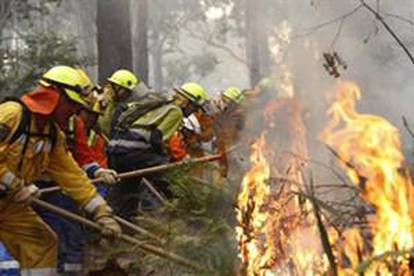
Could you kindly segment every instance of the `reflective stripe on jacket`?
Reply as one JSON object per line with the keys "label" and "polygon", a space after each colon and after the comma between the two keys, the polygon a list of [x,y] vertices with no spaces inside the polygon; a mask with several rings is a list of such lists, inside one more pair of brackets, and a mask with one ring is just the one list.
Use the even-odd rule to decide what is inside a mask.
{"label": "reflective stripe on jacket", "polygon": [[160,132],[161,143],[168,141],[172,136],[182,125],[183,114],[180,108],[173,104],[168,104],[155,109],[142,116],[135,121],[128,130],[115,133],[108,145],[108,153],[115,153],[117,154],[126,153],[132,150],[150,150],[153,144],[151,140],[154,129]]}

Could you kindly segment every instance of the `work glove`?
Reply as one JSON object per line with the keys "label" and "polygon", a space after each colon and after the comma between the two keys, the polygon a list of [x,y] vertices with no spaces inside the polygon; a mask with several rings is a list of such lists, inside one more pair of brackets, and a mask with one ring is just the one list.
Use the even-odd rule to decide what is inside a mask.
{"label": "work glove", "polygon": [[106,184],[116,184],[119,180],[119,178],[117,173],[115,170],[109,169],[100,168],[95,171],[94,176],[96,178],[103,178],[103,182]]}
{"label": "work glove", "polygon": [[28,205],[33,197],[38,197],[40,196],[40,192],[38,188],[38,187],[33,184],[30,184],[32,185],[22,187],[13,195],[12,200],[17,203]]}
{"label": "work glove", "polygon": [[103,236],[109,237],[118,238],[122,235],[122,231],[120,226],[119,225],[115,220],[113,215],[112,210],[108,205],[104,204],[102,205],[97,207],[94,213],[93,218],[95,222],[102,226],[101,232]]}

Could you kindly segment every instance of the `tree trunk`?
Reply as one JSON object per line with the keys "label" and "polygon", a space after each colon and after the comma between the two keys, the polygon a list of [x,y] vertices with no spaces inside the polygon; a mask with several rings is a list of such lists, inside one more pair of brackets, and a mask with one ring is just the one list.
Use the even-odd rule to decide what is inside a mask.
{"label": "tree trunk", "polygon": [[245,11],[246,33],[246,52],[250,73],[250,82],[251,86],[255,85],[265,76],[269,73],[269,53],[267,37],[267,29],[265,15],[265,4],[263,0],[259,0],[255,1],[251,0],[245,0]]}
{"label": "tree trunk", "polygon": [[[80,39],[79,40],[78,48],[79,52],[82,56],[86,56],[95,60],[97,57],[97,42],[95,34],[96,34],[96,18],[97,12],[96,7],[97,5],[96,0],[77,0],[75,1],[67,1],[62,4],[67,5],[71,5],[74,12],[74,16],[76,20],[75,26]],[[98,79],[97,78],[98,73],[96,64],[85,68],[90,76],[94,79]]]}
{"label": "tree trunk", "polygon": [[154,30],[153,32],[154,44],[153,43],[154,47],[152,54],[153,66],[154,86],[155,90],[161,92],[163,88],[163,73],[162,69],[163,55],[163,43],[161,42],[158,30]]}
{"label": "tree trunk", "polygon": [[98,51],[98,66],[99,82],[103,83],[107,77],[111,75],[116,70],[121,68],[126,69],[133,70],[132,56],[131,39],[130,8],[130,0],[98,0],[97,21]]}
{"label": "tree trunk", "polygon": [[148,0],[132,0],[132,11],[133,33],[133,37],[134,69],[136,74],[146,83],[148,83],[148,70],[149,65],[148,58]]}

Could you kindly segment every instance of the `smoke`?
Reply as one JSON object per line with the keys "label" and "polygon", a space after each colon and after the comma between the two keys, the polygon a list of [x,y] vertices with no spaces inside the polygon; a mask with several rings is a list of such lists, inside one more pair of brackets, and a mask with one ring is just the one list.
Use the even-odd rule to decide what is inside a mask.
{"label": "smoke", "polygon": [[[359,111],[367,113],[371,113],[383,116],[399,128],[403,137],[407,138],[407,134],[402,125],[401,116],[405,115],[410,121],[414,122],[414,115],[411,107],[414,66],[392,37],[372,14],[362,7],[358,8],[361,1],[334,1],[322,0],[305,3],[295,0],[288,3],[286,11],[282,12],[287,17],[279,19],[288,21],[292,29],[292,40],[286,54],[286,59],[291,69],[297,91],[308,112],[307,124],[311,139],[315,138],[326,121],[324,115],[327,105],[335,93],[336,80],[327,73],[322,66],[324,52],[337,52],[342,59],[347,63],[348,69],[341,71],[341,78],[354,81],[362,88],[362,99],[359,104]],[[413,18],[411,13],[414,8],[413,1],[366,1],[381,13],[392,28],[401,38],[410,50],[414,50],[412,40],[413,34],[413,25],[390,15],[396,15],[409,20]],[[408,140],[406,146],[411,146]],[[279,72],[277,67],[274,74]]]}

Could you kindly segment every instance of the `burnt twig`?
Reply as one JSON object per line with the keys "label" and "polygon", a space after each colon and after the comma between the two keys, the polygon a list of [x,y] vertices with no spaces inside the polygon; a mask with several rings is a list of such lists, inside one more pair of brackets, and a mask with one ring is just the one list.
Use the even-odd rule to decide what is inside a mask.
{"label": "burnt twig", "polygon": [[[328,259],[330,266],[331,273],[335,276],[339,274],[337,269],[335,257],[330,243],[328,234],[326,229],[323,223],[318,205],[315,200],[311,199],[311,203],[312,203],[315,216],[317,221],[317,225],[320,233],[320,236],[323,248]],[[307,188],[314,199],[314,185],[313,178],[311,175],[310,182],[310,187]]]}
{"label": "burnt twig", "polygon": [[405,116],[402,116],[403,124],[407,131],[414,140],[414,133],[410,127],[408,123],[408,121]]}

